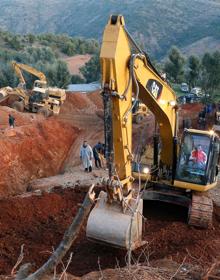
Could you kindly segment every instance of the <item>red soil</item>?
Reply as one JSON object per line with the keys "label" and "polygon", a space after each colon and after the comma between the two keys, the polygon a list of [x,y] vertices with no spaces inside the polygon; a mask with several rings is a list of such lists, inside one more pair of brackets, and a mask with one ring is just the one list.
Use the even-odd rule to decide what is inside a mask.
{"label": "red soil", "polygon": [[76,130],[66,125],[48,120],[48,121],[36,123],[35,126],[28,126],[16,129],[16,136],[12,137],[4,137],[0,138],[0,152],[1,156],[0,169],[0,196],[18,192],[20,191],[24,191],[27,184],[31,179],[51,176],[57,174],[62,166],[70,147],[76,136]]}
{"label": "red soil", "polygon": [[[64,232],[77,212],[79,202],[82,202],[85,193],[74,191],[69,189],[61,190],[57,189],[55,193],[45,193],[41,196],[21,197],[16,197],[5,200],[0,200],[0,208],[1,212],[0,219],[1,228],[0,241],[0,249],[1,253],[0,264],[0,274],[8,274],[15,263],[19,254],[21,245],[25,244],[24,251],[25,257],[23,262],[28,262],[35,263],[37,268],[43,264],[49,256],[52,249],[56,247],[61,240]],[[139,258],[140,262],[146,261],[146,256],[150,254],[150,260],[157,260],[165,257],[180,262],[186,257],[186,262],[201,265],[203,269],[208,265],[213,262],[214,258],[219,257],[220,251],[220,226],[218,222],[214,220],[214,227],[207,230],[201,230],[189,227],[185,222],[185,211],[181,208],[173,206],[154,204],[146,202],[144,214],[147,219],[144,232],[144,240],[148,241],[148,245],[134,252],[134,258]],[[125,266],[125,260],[126,252],[116,249],[97,244],[92,243],[86,240],[84,228],[81,232],[76,242],[69,251],[73,253],[72,261],[68,271],[74,275],[81,276],[91,271],[98,270],[98,260],[102,269],[115,267],[117,262],[121,266]]]}
{"label": "red soil", "polygon": [[198,122],[198,116],[199,112],[203,110],[204,105],[200,103],[194,103],[192,104],[187,104],[181,105],[181,107],[179,109],[179,128],[181,129],[183,124],[183,120],[186,119],[190,119],[193,128],[197,128]]}
{"label": "red soil", "polygon": [[77,203],[83,200],[83,193],[77,193],[72,190],[65,189],[65,191],[51,194],[46,193],[41,196],[36,196],[20,198],[18,197],[0,200],[0,207],[1,211],[0,220],[1,227],[0,242],[0,250],[1,254],[0,263],[0,274],[4,273],[8,274],[16,262],[20,250],[20,246],[24,243],[24,262],[29,262],[36,263],[36,265],[42,264],[48,257],[52,251],[52,247],[56,247],[60,241],[65,230],[71,222],[72,217],[75,215],[78,207]]}
{"label": "red soil", "polygon": [[69,93],[67,96],[66,103],[65,101],[65,106],[63,106],[61,110],[61,114],[66,112],[70,112],[73,113],[80,110],[85,109],[89,106],[89,101],[87,97],[87,94],[77,93],[77,92],[75,93]]}
{"label": "red soil", "polygon": [[91,92],[88,96],[88,98],[98,107],[96,108],[100,110],[103,109],[103,104],[102,97],[100,92]]}
{"label": "red soil", "polygon": [[[29,181],[33,179],[55,175],[61,171],[70,149],[78,136],[79,138],[75,148],[73,158],[75,158],[75,154],[77,153],[82,142],[88,136],[88,140],[93,139],[91,145],[96,144],[97,140],[103,140],[102,132],[103,128],[101,119],[94,113],[101,108],[101,97],[97,91],[88,95],[77,93],[67,95],[67,99],[62,108],[59,116],[52,117],[47,120],[35,114],[27,113],[21,113],[7,107],[0,107],[1,118],[0,119],[0,153],[1,157],[0,168],[0,197],[18,193],[26,190]],[[15,118],[15,130],[9,130],[8,125],[8,115],[10,112]],[[75,161],[70,158],[69,162]],[[79,133],[81,130],[82,134]]]}
{"label": "red soil", "polygon": [[[0,154],[1,158],[0,165],[0,197],[18,193],[25,191],[29,181],[36,178],[45,177],[57,174],[60,170],[71,146],[75,139],[78,131],[77,129],[67,124],[61,122],[52,117],[46,120],[35,114],[24,113],[20,113],[6,107],[1,107],[1,125],[3,128],[0,133]],[[15,128],[11,130],[8,128],[8,112],[11,112],[15,118]]]}
{"label": "red soil", "polygon": [[87,54],[85,55],[78,55],[70,57],[64,58],[64,62],[65,60],[67,63],[70,74],[75,75],[80,75],[81,77],[80,68],[83,66],[90,60],[91,56],[92,55]]}

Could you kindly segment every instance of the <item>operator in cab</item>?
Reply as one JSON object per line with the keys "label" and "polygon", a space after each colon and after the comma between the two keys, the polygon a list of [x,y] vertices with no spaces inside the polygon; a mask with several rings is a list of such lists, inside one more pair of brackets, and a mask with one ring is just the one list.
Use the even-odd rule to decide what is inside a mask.
{"label": "operator in cab", "polygon": [[195,147],[191,153],[191,155],[189,159],[189,164],[193,166],[194,167],[201,168],[205,168],[205,167],[207,160],[207,156],[205,152],[203,150],[201,145],[197,145],[199,146]]}

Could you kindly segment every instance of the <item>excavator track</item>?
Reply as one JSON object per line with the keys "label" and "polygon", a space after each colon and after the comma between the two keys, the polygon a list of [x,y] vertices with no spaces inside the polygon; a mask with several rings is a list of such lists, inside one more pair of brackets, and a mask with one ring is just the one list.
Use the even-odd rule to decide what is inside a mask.
{"label": "excavator track", "polygon": [[192,193],[192,199],[188,214],[188,224],[194,226],[202,228],[207,228],[211,226],[212,225],[213,205],[212,199],[207,196],[203,194]]}

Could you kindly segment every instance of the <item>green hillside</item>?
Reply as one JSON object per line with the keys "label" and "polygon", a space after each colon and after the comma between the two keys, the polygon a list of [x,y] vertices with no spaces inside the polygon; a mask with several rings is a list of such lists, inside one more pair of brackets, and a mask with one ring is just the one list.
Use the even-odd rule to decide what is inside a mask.
{"label": "green hillside", "polygon": [[[9,85],[14,87],[19,83],[11,64],[13,60],[30,65],[43,72],[46,74],[49,84],[54,86],[65,87],[70,83],[72,78],[68,70],[67,65],[62,59],[68,56],[73,56],[77,54],[89,54],[93,55],[98,53],[99,49],[99,45],[97,41],[88,39],[75,38],[64,35],[44,34],[34,35],[30,34],[26,35],[20,35],[5,31],[0,30],[0,88]],[[28,87],[32,87],[34,77],[31,75],[24,76]]]}
{"label": "green hillside", "polygon": [[192,50],[197,53],[201,47],[204,53],[205,50],[210,51],[209,45],[216,49],[220,46],[220,0],[154,0],[92,0],[49,0],[45,1],[41,0],[1,0],[0,19],[0,27],[18,33],[40,33],[45,32],[66,33],[72,36],[82,36],[88,38],[93,38],[100,39],[104,27],[110,14],[117,13],[122,13],[125,17],[127,26],[130,31],[152,56],[159,58],[163,57],[172,45],[176,45],[180,48],[189,52]]}

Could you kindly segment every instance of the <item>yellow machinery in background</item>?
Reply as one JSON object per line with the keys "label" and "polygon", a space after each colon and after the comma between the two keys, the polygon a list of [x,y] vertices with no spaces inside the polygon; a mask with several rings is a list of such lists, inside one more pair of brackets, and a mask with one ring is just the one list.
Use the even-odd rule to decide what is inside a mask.
{"label": "yellow machinery in background", "polygon": [[[123,16],[122,15],[111,16],[104,32],[100,55],[102,74],[102,93],[104,104],[104,113],[106,156],[109,171],[108,178],[104,178],[103,181],[106,191],[101,191],[96,204],[89,216],[87,226],[87,237],[92,240],[128,249],[134,249],[142,244],[142,225],[143,199],[164,201],[188,207],[189,224],[205,228],[211,224],[213,207],[211,199],[206,196],[206,191],[216,186],[217,182],[217,165],[219,153],[219,137],[213,132],[189,129],[185,130],[181,142],[178,138],[178,110],[175,93],[152,65],[147,55],[139,48],[126,29]],[[153,161],[149,171],[149,180],[145,182],[144,187],[135,188],[133,183],[132,168],[133,157],[132,150],[132,111],[135,101],[132,105],[132,96],[146,105],[155,116],[159,134],[154,140],[154,150]],[[203,149],[203,156],[205,160],[200,166],[195,159],[195,155],[202,155],[198,150]],[[131,52],[134,48],[137,52]]]}
{"label": "yellow machinery in background", "polygon": [[139,101],[140,100],[135,100],[135,98],[132,98],[132,107],[133,107],[132,111],[133,117],[133,121],[137,124],[138,124],[142,123],[147,116],[148,116],[149,112],[149,111],[146,105]]}
{"label": "yellow machinery in background", "polygon": [[12,67],[14,68],[15,72],[19,79],[19,83],[18,87],[26,88],[26,82],[24,78],[21,70],[23,70],[37,77],[40,80],[36,80],[34,83],[34,87],[33,88],[37,87],[42,88],[46,88],[47,84],[46,77],[43,73],[28,65],[15,62],[14,60],[12,63]]}
{"label": "yellow machinery in background", "polygon": [[[19,83],[17,87],[12,90],[4,90],[2,91],[8,95],[12,95],[17,96],[19,100],[13,101],[12,107],[18,111],[23,112],[25,109],[31,112],[40,113],[47,117],[52,114],[59,114],[60,108],[66,98],[66,93],[64,89],[57,88],[53,87],[48,87],[46,77],[43,73],[30,66],[16,62],[12,62],[12,67],[14,68],[15,72],[19,79]],[[26,88],[26,82],[23,76],[22,71],[24,71],[37,77],[39,79],[34,81],[33,89],[29,92]]]}

